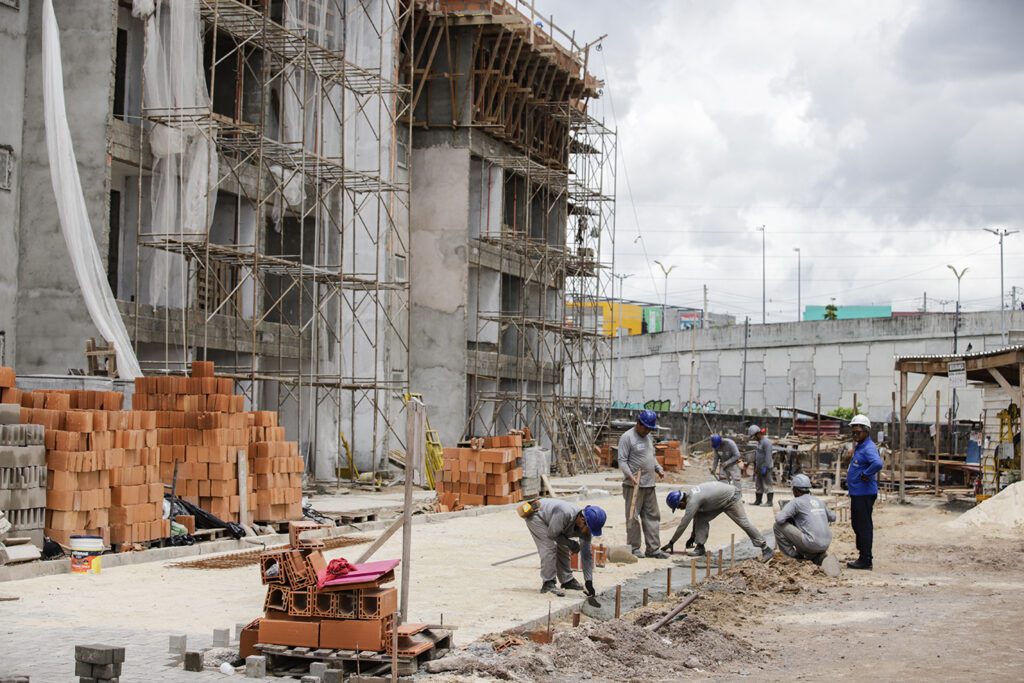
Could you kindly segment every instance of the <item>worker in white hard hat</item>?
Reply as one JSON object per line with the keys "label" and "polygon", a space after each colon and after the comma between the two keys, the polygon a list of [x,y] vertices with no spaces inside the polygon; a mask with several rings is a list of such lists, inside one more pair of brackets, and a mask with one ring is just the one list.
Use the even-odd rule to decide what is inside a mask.
{"label": "worker in white hard hat", "polygon": [[850,420],[851,432],[856,444],[847,473],[846,486],[850,500],[851,524],[856,536],[856,545],[859,555],[858,559],[847,563],[847,567],[854,569],[871,570],[873,562],[872,550],[873,538],[872,510],[878,491],[876,475],[884,467],[884,463],[875,444],[870,437],[871,421],[861,413]]}
{"label": "worker in white hard hat", "polygon": [[757,445],[755,450],[754,463],[755,498],[754,505],[762,505],[762,497],[767,496],[764,505],[771,507],[773,502],[773,487],[774,481],[773,458],[773,444],[767,437],[766,430],[755,424],[748,427],[748,436],[752,439],[757,440]]}
{"label": "worker in white hard hat", "polygon": [[836,521],[836,516],[822,501],[811,495],[811,481],[807,475],[800,473],[795,475],[792,480],[792,491],[794,498],[785,505],[776,515],[773,529],[777,548],[787,556],[802,560],[809,560],[822,567],[826,574],[833,577],[839,575],[839,564],[835,557],[827,552],[832,540],[832,533],[829,525]]}

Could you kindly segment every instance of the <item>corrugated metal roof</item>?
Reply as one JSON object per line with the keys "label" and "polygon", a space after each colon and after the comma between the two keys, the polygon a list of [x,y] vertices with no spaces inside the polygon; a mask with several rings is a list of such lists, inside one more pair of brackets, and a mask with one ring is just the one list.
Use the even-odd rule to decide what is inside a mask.
{"label": "corrugated metal roof", "polygon": [[1024,350],[1024,345],[1014,345],[1012,346],[1002,347],[996,350],[991,350],[978,352],[950,354],[894,356],[896,360],[955,360],[993,356],[1010,351],[1017,351]]}

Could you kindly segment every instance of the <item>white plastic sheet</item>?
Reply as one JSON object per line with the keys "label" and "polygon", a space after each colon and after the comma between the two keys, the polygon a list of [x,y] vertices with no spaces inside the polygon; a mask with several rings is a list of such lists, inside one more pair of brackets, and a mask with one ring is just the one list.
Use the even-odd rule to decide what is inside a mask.
{"label": "white plastic sheet", "polygon": [[45,0],[43,11],[42,42],[44,117],[51,178],[63,235],[67,244],[71,263],[92,321],[103,338],[114,344],[117,354],[118,373],[121,378],[131,379],[143,375],[109,284],[90,223],[70,134],[65,105],[62,67],[58,29],[51,0]]}

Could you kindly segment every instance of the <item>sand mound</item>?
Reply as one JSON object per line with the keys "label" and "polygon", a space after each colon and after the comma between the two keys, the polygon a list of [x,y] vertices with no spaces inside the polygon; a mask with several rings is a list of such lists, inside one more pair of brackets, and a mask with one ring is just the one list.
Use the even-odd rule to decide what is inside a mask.
{"label": "sand mound", "polygon": [[1012,529],[1024,526],[1024,482],[1017,482],[1007,487],[996,495],[986,500],[949,523],[952,528],[965,528],[994,527]]}

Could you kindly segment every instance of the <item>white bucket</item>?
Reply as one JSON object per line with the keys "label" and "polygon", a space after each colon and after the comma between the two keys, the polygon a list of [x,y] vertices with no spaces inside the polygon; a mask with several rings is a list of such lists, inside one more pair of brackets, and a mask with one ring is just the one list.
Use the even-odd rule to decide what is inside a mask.
{"label": "white bucket", "polygon": [[101,555],[104,550],[103,538],[98,536],[73,535],[70,539],[71,559],[71,572],[75,574],[101,574]]}

